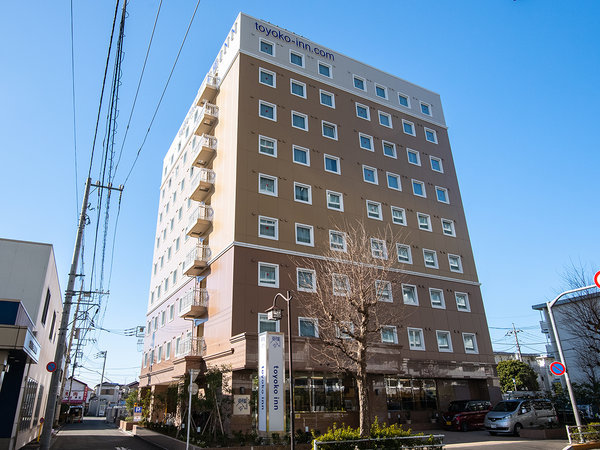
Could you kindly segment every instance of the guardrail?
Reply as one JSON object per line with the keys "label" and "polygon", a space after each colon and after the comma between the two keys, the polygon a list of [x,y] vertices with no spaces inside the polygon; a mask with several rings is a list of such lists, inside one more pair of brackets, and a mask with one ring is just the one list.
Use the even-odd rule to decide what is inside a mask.
{"label": "guardrail", "polygon": [[576,426],[566,426],[568,438],[570,444],[577,443],[581,444],[591,442],[600,442],[600,425],[596,425],[588,424],[590,425]]}

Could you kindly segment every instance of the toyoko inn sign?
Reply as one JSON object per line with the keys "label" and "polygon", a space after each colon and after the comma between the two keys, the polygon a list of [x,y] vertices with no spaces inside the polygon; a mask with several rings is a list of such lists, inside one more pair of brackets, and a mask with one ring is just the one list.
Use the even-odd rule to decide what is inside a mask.
{"label": "toyoko inn sign", "polygon": [[284,342],[284,333],[264,332],[259,335],[258,402],[259,422],[258,427],[259,431],[270,433],[285,431],[285,379],[284,356],[283,350]]}

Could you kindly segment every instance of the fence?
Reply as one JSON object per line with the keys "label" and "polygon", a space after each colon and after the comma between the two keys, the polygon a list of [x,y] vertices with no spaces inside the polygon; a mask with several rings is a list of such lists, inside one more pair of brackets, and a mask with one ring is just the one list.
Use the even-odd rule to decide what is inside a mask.
{"label": "fence", "polygon": [[566,426],[569,442],[570,444],[577,443],[600,442],[600,424],[589,424],[582,426]]}
{"label": "fence", "polygon": [[440,450],[444,448],[443,440],[445,435],[427,435],[423,436],[414,436],[387,438],[374,438],[340,441],[313,441],[313,450],[361,450],[396,449],[411,449],[415,448],[427,450]]}

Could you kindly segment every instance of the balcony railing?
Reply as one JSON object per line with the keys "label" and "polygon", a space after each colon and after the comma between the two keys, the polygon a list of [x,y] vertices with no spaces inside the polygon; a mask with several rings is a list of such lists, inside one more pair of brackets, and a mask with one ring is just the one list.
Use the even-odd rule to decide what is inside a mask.
{"label": "balcony railing", "polygon": [[186,293],[179,301],[179,316],[187,319],[190,318],[201,318],[206,316],[208,309],[209,294],[206,288],[194,288]]}
{"label": "balcony railing", "polygon": [[176,351],[176,357],[191,356],[204,356],[205,354],[206,346],[203,337],[194,337],[192,338],[185,338],[180,340],[177,346]]}
{"label": "balcony railing", "polygon": [[205,134],[201,136],[196,138],[194,144],[192,148],[193,158],[193,165],[200,167],[204,167],[209,164],[216,154],[217,146],[218,141],[216,137]]}
{"label": "balcony railing", "polygon": [[197,201],[201,202],[206,200],[212,194],[214,186],[216,175],[212,169],[200,168],[197,173],[192,180],[191,185],[191,191],[190,198]]}
{"label": "balcony railing", "polygon": [[198,92],[197,99],[198,103],[205,101],[212,101],[215,97],[218,90],[219,78],[211,74],[207,74],[203,81],[201,86]]}
{"label": "balcony railing", "polygon": [[192,237],[204,237],[210,228],[211,227],[214,213],[212,207],[202,204],[194,210],[190,216],[187,229],[186,230],[186,234]]}
{"label": "balcony railing", "polygon": [[194,112],[193,119],[195,134],[200,135],[210,132],[216,123],[218,116],[219,109],[216,105],[206,102],[201,106],[197,107]]}
{"label": "balcony railing", "polygon": [[211,252],[210,248],[206,245],[199,244],[187,254],[182,268],[184,272],[187,276],[196,276],[201,274],[208,266],[208,262],[211,257]]}

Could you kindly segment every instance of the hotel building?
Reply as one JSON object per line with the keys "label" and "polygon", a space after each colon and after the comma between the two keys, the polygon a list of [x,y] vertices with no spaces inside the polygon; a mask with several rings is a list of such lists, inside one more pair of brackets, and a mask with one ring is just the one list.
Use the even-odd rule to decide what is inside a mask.
{"label": "hotel building", "polygon": [[[445,408],[452,399],[499,399],[493,353],[441,102],[439,95],[263,21],[239,14],[164,158],[140,387],[164,395],[191,368],[226,365],[232,369],[231,385],[234,405],[243,405],[250,397],[257,372],[258,336],[260,331],[286,330],[285,324],[268,321],[264,313],[278,292],[306,290],[306,283],[318,286],[318,276],[294,266],[293,257],[317,257],[330,248],[343,245],[343,237],[334,230],[344,222],[361,221],[374,235],[386,225],[408,238],[404,244],[387,250],[388,258],[395,258],[402,283],[389,284],[388,300],[411,310],[403,323],[389,324],[372,350],[370,394],[371,414],[393,422],[412,417],[413,424],[430,421],[434,411]],[[301,305],[293,304],[293,330],[296,427],[325,429],[331,422],[357,423],[357,401],[353,381],[335,374],[310,358],[310,344],[317,342],[318,322],[302,315]],[[229,429],[249,430],[253,425],[254,410],[234,406]],[[164,418],[164,407],[152,413],[156,420]]]}

